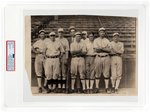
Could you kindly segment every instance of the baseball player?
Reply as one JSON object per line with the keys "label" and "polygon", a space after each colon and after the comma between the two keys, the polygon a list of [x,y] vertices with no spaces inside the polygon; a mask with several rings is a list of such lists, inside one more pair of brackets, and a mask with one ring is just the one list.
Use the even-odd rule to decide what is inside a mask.
{"label": "baseball player", "polygon": [[[59,28],[58,31],[58,36],[57,41],[59,41],[62,45],[65,52],[64,53],[60,59],[61,65],[61,73],[63,82],[65,82],[66,78],[66,76],[67,70],[66,72],[67,68],[68,55],[69,47],[69,43],[67,39],[63,37],[64,29],[63,28]],[[65,90],[65,84],[63,84],[62,87],[62,91],[64,94]],[[58,87],[61,92],[61,84],[58,84]]]}
{"label": "baseball player", "polygon": [[88,38],[88,34],[87,31],[82,31],[82,39],[85,40]]}
{"label": "baseball player", "polygon": [[96,87],[95,92],[98,93],[99,91],[99,85],[101,74],[103,73],[105,85],[105,89],[106,93],[110,93],[109,88],[108,90],[109,81],[110,73],[109,75],[110,67],[110,58],[109,54],[111,49],[110,42],[105,36],[105,28],[99,28],[99,37],[94,40],[94,49],[96,53],[95,64],[95,69],[96,75],[95,73],[96,78],[95,83],[96,81]]}
{"label": "baseball player", "polygon": [[44,30],[40,30],[39,33],[39,35],[40,39],[35,42],[32,47],[32,51],[36,54],[35,61],[35,65],[34,63],[35,67],[35,71],[37,78],[38,85],[39,89],[39,93],[42,93],[42,78],[44,78],[43,73],[44,63],[44,59],[45,45],[45,40],[44,42],[45,35],[45,31]]}
{"label": "baseball player", "polygon": [[81,41],[85,43],[86,43],[86,41],[90,40],[88,39],[88,35],[87,31],[82,31],[82,37]]}
{"label": "baseball player", "polygon": [[124,47],[123,43],[118,41],[119,35],[119,33],[114,33],[113,36],[113,41],[111,43],[111,54],[110,52],[111,58],[111,76],[112,90],[113,94],[115,92],[117,93],[121,78],[122,74],[122,55],[124,51]]}
{"label": "baseball player", "polygon": [[90,32],[92,33],[89,33],[88,37],[90,38],[86,41],[85,40],[86,49],[87,51],[85,60],[86,64],[86,81],[87,93],[93,93],[93,86],[95,77],[94,64],[95,57],[94,44],[94,33]]}
{"label": "baseball player", "polygon": [[71,35],[71,37],[69,41],[70,44],[75,41],[75,36],[76,30],[74,26],[70,26],[69,30]]}
{"label": "baseball player", "polygon": [[[82,41],[81,43],[81,34],[80,32],[76,32],[75,34],[75,38],[76,40],[72,43],[71,44],[70,51],[72,56],[71,63],[71,83],[72,81],[71,86],[72,84],[71,88],[73,93],[74,91],[74,86],[76,77],[78,73],[79,73],[83,89],[83,92],[86,93],[85,88],[85,60],[84,58],[86,53],[86,49],[85,44],[84,45]],[[78,89],[79,91],[79,88]]]}
{"label": "baseball player", "polygon": [[[70,88],[71,90],[71,79],[70,81],[71,77],[71,68],[69,67],[67,67],[67,71],[66,82],[66,93],[70,93],[71,92]],[[69,30],[70,34],[70,37],[68,38],[67,39],[69,43],[69,48],[70,48],[71,43],[74,42],[75,38],[75,34],[76,30],[74,26],[70,26]],[[70,50],[69,50],[68,55],[68,59],[67,62],[68,60],[68,65],[71,65],[71,55]]]}
{"label": "baseball player", "polygon": [[[52,79],[56,82],[60,75],[60,60],[59,58],[63,55],[64,51],[62,44],[58,41],[57,42],[55,38],[56,36],[55,32],[51,32],[49,35],[50,37],[50,41],[47,43],[50,43],[46,45],[46,50],[45,54],[46,58],[45,63],[45,73],[47,80],[51,80]],[[53,85],[53,89],[52,87],[50,87],[52,85],[49,85],[49,88],[51,90],[55,92],[57,92],[56,85],[58,83],[54,83]]]}

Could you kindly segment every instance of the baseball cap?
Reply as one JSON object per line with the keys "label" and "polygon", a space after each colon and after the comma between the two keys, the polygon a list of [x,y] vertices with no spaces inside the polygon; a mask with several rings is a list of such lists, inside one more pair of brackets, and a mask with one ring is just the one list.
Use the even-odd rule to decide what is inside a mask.
{"label": "baseball cap", "polygon": [[75,35],[81,35],[81,32],[76,32]]}
{"label": "baseball cap", "polygon": [[53,34],[55,37],[56,33],[55,32],[52,32],[48,35],[52,36]]}
{"label": "baseball cap", "polygon": [[64,32],[64,29],[63,28],[59,28],[58,31],[59,32]]}
{"label": "baseball cap", "polygon": [[71,26],[70,25],[69,30],[75,29],[75,26]]}
{"label": "baseball cap", "polygon": [[82,34],[87,34],[87,31],[82,31]]}
{"label": "baseball cap", "polygon": [[102,27],[101,29],[100,27],[98,31],[105,31],[105,28]]}
{"label": "baseball cap", "polygon": [[118,35],[119,37],[119,33],[113,33],[113,37],[114,36]]}
{"label": "baseball cap", "polygon": [[39,31],[39,35],[42,31],[43,32],[45,33],[45,30],[42,29],[42,30]]}

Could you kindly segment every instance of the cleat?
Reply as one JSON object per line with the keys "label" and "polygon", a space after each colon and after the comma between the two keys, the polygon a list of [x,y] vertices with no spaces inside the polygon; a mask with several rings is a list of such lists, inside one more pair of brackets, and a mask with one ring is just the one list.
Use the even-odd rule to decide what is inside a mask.
{"label": "cleat", "polygon": [[105,91],[108,95],[109,94],[112,92],[107,88],[106,87]]}
{"label": "cleat", "polygon": [[40,87],[38,91],[40,93],[42,93],[42,88]]}
{"label": "cleat", "polygon": [[118,89],[115,89],[115,93],[118,94]]}
{"label": "cleat", "polygon": [[111,91],[113,93],[115,93],[115,88],[112,88]]}
{"label": "cleat", "polygon": [[99,89],[97,88],[95,88],[94,93],[99,93]]}

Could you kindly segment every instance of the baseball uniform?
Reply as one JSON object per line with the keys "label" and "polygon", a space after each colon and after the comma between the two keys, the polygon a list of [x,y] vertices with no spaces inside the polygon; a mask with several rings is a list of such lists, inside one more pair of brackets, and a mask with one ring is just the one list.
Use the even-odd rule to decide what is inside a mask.
{"label": "baseball uniform", "polygon": [[[102,53],[96,53],[95,64],[95,68],[96,76],[95,74],[96,78],[100,78],[102,73],[103,73],[103,74],[105,78],[109,78],[110,63],[110,59],[109,54],[105,52],[100,52]],[[107,38],[103,38],[99,37],[95,39],[94,42],[94,46],[95,50],[97,47],[98,49],[101,48],[106,48],[110,49],[111,48],[110,43],[110,42]]]}
{"label": "baseball uniform", "polygon": [[35,63],[35,72],[38,77],[44,77],[42,76],[43,72],[43,67],[44,57],[43,53],[45,52],[45,41],[41,39],[37,40],[33,45],[33,48],[37,50],[37,51],[41,51],[40,52],[39,54],[36,54]]}
{"label": "baseball uniform", "polygon": [[114,79],[121,79],[122,73],[122,55],[124,51],[124,46],[122,42],[117,42],[117,43],[113,41],[109,44],[111,44],[111,51],[112,49],[111,53],[112,51],[111,56],[111,76],[112,74],[111,78]]}
{"label": "baseball uniform", "polygon": [[94,79],[95,77],[95,73],[94,66],[95,68],[94,63],[95,57],[94,46],[94,42],[91,42],[89,39],[85,41],[86,48],[87,52],[85,60],[86,64],[86,79]]}
{"label": "baseball uniform", "polygon": [[[80,57],[76,56],[72,56],[71,63],[71,70],[72,78],[76,78],[77,73],[79,72],[80,75],[80,79],[85,79],[85,61],[84,57],[78,56]],[[70,51],[72,52],[75,51],[82,50],[82,52],[86,52],[86,48],[84,43],[83,45],[83,42],[80,41],[79,43],[77,42],[75,42],[71,43]]]}
{"label": "baseball uniform", "polygon": [[66,67],[68,66],[65,65],[65,61],[68,57],[68,55],[69,54],[65,53],[69,51],[69,43],[67,39],[63,37],[64,38],[57,38],[57,41],[61,43],[60,44],[63,46],[64,52],[64,53],[60,60],[61,64],[62,78],[65,79],[66,79]]}
{"label": "baseball uniform", "polygon": [[55,40],[54,42],[50,40],[49,39],[49,44],[47,44],[46,49],[46,58],[47,56],[45,63],[45,74],[48,80],[53,79],[57,79],[60,74],[60,61],[59,59],[61,52],[64,52],[64,50],[62,46],[59,41],[57,41]]}

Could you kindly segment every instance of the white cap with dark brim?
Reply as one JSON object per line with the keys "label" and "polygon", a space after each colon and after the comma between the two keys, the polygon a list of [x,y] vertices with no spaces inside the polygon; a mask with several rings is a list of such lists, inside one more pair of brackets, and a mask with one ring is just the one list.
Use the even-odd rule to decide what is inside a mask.
{"label": "white cap with dark brim", "polygon": [[64,32],[64,29],[63,28],[59,28],[58,31],[59,32]]}
{"label": "white cap with dark brim", "polygon": [[81,32],[76,32],[75,35],[81,35]]}
{"label": "white cap with dark brim", "polygon": [[56,33],[54,32],[52,32],[48,35],[53,36],[51,35],[56,35]]}
{"label": "white cap with dark brim", "polygon": [[82,31],[82,34],[87,34],[87,31]]}
{"label": "white cap with dark brim", "polygon": [[70,26],[69,29],[70,30],[74,29],[75,31],[75,26]]}
{"label": "white cap with dark brim", "polygon": [[101,31],[105,31],[105,28],[102,27],[101,29],[100,27],[98,31],[100,32]]}
{"label": "white cap with dark brim", "polygon": [[115,35],[120,36],[119,33],[113,33],[113,36],[117,36]]}
{"label": "white cap with dark brim", "polygon": [[42,29],[42,30],[39,31],[39,35],[42,31],[43,32],[45,33],[45,30]]}

